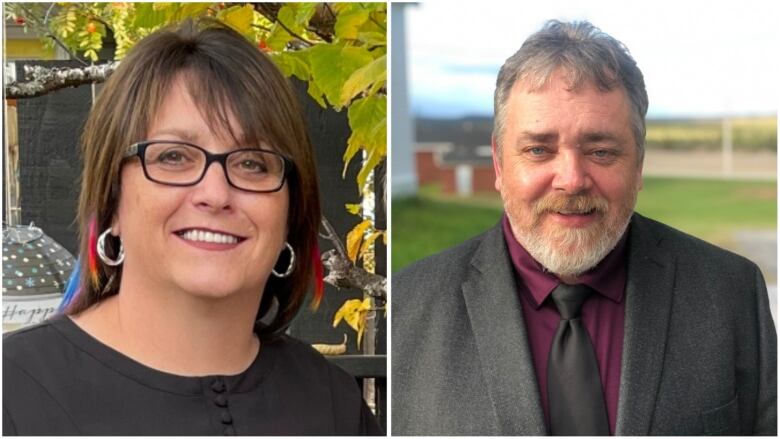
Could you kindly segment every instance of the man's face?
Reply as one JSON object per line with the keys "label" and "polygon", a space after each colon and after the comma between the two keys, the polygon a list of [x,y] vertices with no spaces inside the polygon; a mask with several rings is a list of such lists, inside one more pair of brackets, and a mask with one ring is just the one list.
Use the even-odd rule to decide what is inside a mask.
{"label": "man's face", "polygon": [[520,80],[514,86],[507,101],[502,147],[499,152],[494,142],[494,167],[497,175],[495,187],[500,192],[515,238],[545,268],[561,277],[575,277],[596,265],[616,244],[627,227],[641,184],[641,165],[632,131],[629,101],[622,86],[605,93],[589,82],[571,91],[562,72],[557,72],[543,88],[532,91]]}

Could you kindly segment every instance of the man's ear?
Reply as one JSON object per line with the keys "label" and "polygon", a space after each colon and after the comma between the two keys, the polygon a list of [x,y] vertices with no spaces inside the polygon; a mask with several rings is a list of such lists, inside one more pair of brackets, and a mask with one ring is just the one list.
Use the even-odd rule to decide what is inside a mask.
{"label": "man's ear", "polygon": [[501,193],[501,162],[500,151],[497,145],[495,135],[491,136],[492,155],[492,159],[495,176],[494,186],[497,191]]}

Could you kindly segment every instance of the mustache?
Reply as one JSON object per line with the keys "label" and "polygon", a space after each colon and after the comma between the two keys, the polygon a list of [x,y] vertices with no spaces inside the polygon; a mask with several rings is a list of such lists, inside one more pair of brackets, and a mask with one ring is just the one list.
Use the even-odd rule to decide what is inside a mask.
{"label": "mustache", "polygon": [[607,212],[608,206],[607,200],[601,197],[592,195],[578,194],[580,195],[550,195],[543,198],[536,202],[533,207],[533,214],[538,215],[550,212],[558,212],[562,211],[567,212],[587,213],[592,211],[603,214]]}

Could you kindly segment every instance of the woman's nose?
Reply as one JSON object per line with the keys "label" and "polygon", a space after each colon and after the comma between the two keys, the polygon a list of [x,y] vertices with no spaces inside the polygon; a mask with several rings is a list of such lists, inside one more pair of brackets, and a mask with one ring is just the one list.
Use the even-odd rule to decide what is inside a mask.
{"label": "woman's nose", "polygon": [[225,170],[221,164],[217,162],[212,162],[208,167],[201,181],[193,187],[194,193],[193,198],[193,202],[200,206],[207,207],[213,210],[221,210],[230,207],[231,193],[233,189],[228,182]]}

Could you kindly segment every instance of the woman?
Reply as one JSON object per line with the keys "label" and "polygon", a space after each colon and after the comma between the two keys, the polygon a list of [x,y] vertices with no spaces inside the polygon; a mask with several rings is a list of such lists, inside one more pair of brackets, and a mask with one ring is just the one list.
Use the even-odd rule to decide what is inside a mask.
{"label": "woman", "polygon": [[3,369],[3,434],[178,435],[237,434],[350,435],[380,433],[353,379],[305,345],[282,334],[302,304],[317,262],[316,240],[320,215],[317,183],[311,148],[292,89],[270,60],[237,33],[213,22],[187,23],[177,29],[158,32],[140,42],[106,83],[87,121],[82,141],[84,168],[78,218],[81,232],[82,288],[63,316],[5,337]]}

